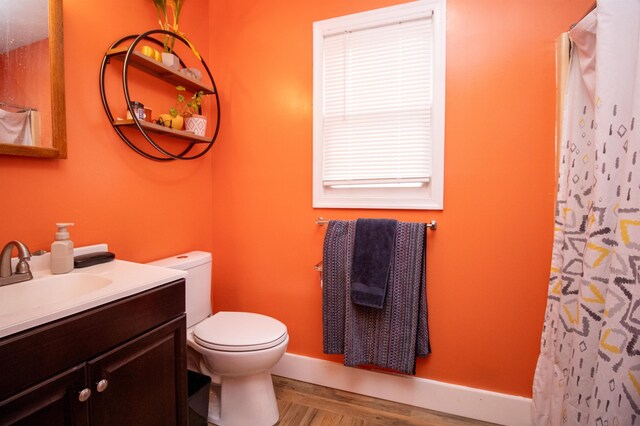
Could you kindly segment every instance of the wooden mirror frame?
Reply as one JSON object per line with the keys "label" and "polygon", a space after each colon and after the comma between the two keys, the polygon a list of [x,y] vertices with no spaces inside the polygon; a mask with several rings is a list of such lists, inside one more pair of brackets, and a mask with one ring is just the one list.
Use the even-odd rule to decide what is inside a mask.
{"label": "wooden mirror frame", "polygon": [[0,143],[0,155],[11,155],[57,159],[67,159],[65,90],[64,71],[63,19],[63,0],[49,0],[49,49],[50,65],[51,87],[52,147],[46,147],[26,146]]}

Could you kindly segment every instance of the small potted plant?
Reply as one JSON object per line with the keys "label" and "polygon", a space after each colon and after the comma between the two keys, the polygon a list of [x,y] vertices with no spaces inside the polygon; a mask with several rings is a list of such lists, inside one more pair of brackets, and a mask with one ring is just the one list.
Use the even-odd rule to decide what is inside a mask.
{"label": "small potted plant", "polygon": [[[161,29],[179,34],[178,25],[179,17],[184,0],[153,0],[158,16]],[[163,44],[162,63],[168,67],[176,71],[179,69],[180,63],[178,58],[173,52],[175,44],[175,37],[164,34],[163,37]],[[168,9],[171,9],[171,15],[173,19],[173,23],[169,23]]]}
{"label": "small potted plant", "polygon": [[183,114],[186,108],[184,92],[186,89],[182,86],[176,86],[177,92],[177,102],[174,106],[169,109],[169,113],[160,114],[157,124],[158,124],[178,130],[183,129],[184,119]]}
{"label": "small potted plant", "polygon": [[189,102],[186,102],[187,99],[183,93],[187,90],[182,86],[176,86],[177,94],[177,103],[170,109],[168,114],[161,114],[159,119],[158,124],[178,130],[182,129],[184,124],[186,124],[186,130],[200,136],[204,136],[206,125],[206,117],[201,115],[200,116],[202,100],[204,95],[203,91],[198,91],[193,94]]}
{"label": "small potted plant", "polygon": [[184,113],[186,130],[194,133],[199,136],[205,136],[207,120],[206,116],[201,115],[201,106],[204,93],[201,91],[197,91],[192,96],[190,101],[186,105],[187,111]]}

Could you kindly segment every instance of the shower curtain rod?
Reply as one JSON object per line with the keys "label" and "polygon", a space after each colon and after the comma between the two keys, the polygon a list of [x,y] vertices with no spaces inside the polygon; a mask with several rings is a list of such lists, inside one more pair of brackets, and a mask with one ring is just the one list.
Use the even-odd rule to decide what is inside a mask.
{"label": "shower curtain rod", "polygon": [[572,29],[583,19],[591,13],[597,6],[597,2],[591,6],[591,7],[577,22],[572,24],[569,29],[571,30]]}
{"label": "shower curtain rod", "polygon": [[[329,223],[329,220],[327,220],[322,217],[318,217],[315,222],[317,225],[321,226],[325,225]],[[425,223],[425,224],[428,228],[435,231],[437,228],[437,222],[434,220],[429,221],[431,222]]]}

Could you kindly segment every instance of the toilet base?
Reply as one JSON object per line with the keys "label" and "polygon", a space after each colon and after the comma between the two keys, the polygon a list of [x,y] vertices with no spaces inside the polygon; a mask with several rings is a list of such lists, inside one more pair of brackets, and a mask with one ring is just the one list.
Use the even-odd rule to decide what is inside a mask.
{"label": "toilet base", "polygon": [[279,414],[270,371],[254,374],[254,375],[235,377],[222,377],[220,388],[220,407],[219,418],[214,410],[209,409],[209,421],[221,426],[272,426],[279,421]]}
{"label": "toilet base", "polygon": [[[279,414],[270,369],[281,359],[287,348],[289,339],[287,335],[284,341],[271,348],[251,351],[235,352],[214,350],[200,345],[193,340],[193,331],[189,329],[187,335],[187,343],[194,356],[191,363],[200,366],[200,371],[212,375],[212,385],[210,394],[208,420],[218,426],[271,426],[278,422]],[[219,378],[219,388],[214,384]]]}

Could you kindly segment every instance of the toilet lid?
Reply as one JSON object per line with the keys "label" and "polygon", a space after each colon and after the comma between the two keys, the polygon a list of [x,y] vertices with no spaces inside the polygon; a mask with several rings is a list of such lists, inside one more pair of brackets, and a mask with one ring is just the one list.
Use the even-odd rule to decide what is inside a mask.
{"label": "toilet lid", "polygon": [[194,340],[199,344],[210,349],[225,351],[251,351],[272,348],[287,339],[287,329],[285,325],[276,319],[260,314],[241,312],[219,312],[196,325],[193,331]]}

